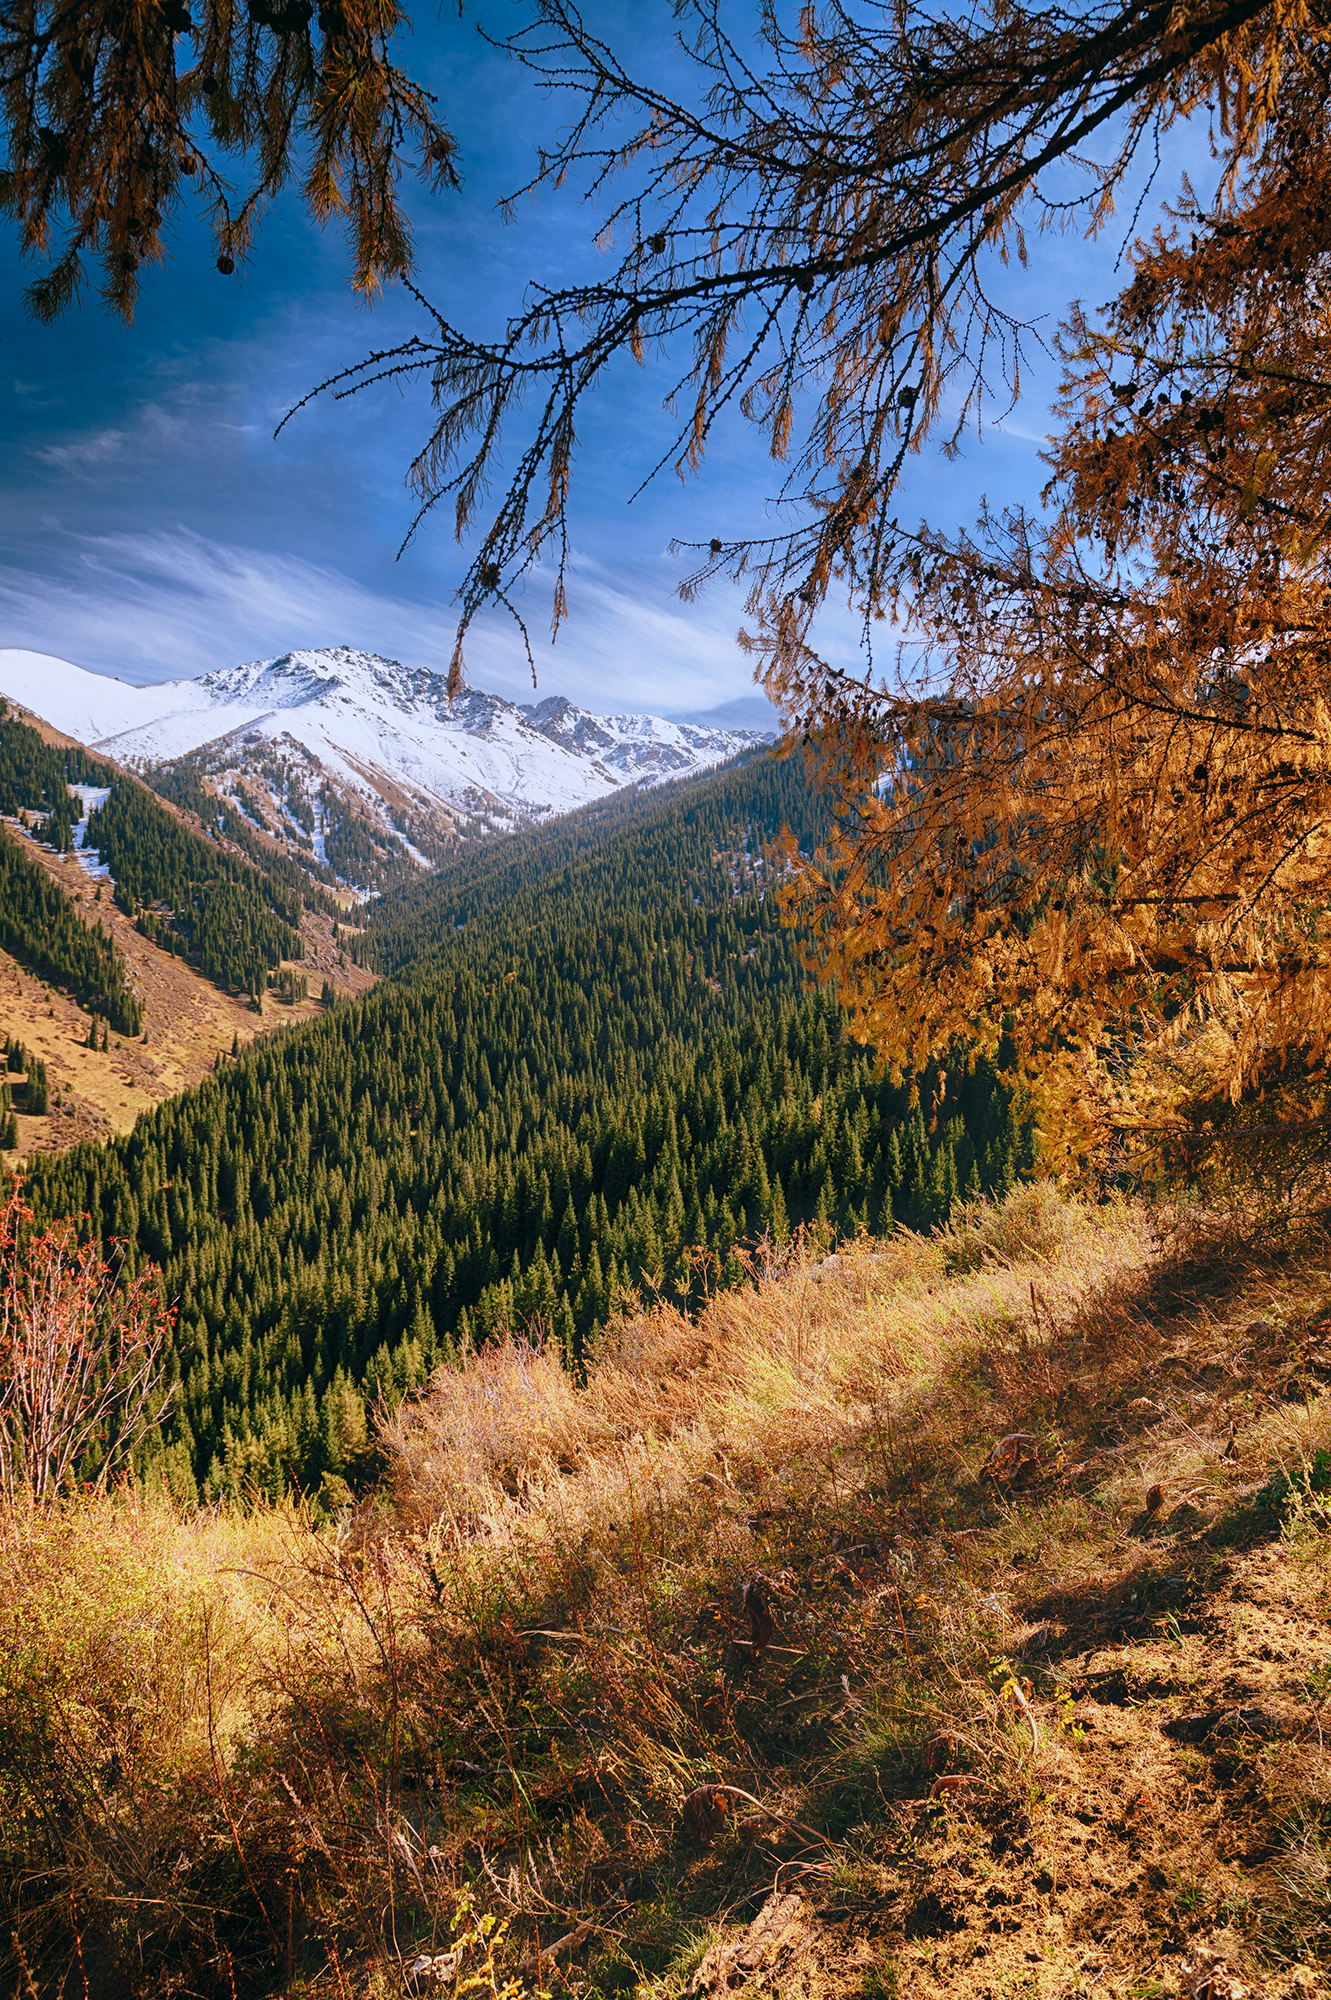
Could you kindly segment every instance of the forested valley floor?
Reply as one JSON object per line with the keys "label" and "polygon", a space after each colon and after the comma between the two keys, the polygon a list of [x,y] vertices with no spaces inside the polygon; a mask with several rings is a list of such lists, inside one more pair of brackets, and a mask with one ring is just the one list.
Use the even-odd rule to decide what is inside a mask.
{"label": "forested valley floor", "polygon": [[541,831],[500,841],[382,907],[362,945],[388,975],[372,994],[294,1032],[252,1046],[197,1088],[142,1116],[128,1136],[32,1163],[27,1192],[40,1218],[84,1215],[99,1238],[131,1245],[131,1266],[156,1262],[180,1314],[171,1366],[180,1387],[155,1468],[181,1500],[275,1496],[289,1485],[334,1507],[363,1474],[368,1406],[419,1389],[439,1364],[512,1328],[546,1335],[576,1371],[589,1341],[632,1294],[696,1303],[710,1290],[742,1281],[755,1248],[808,1221],[838,1235],[943,1221],[959,1198],[1004,1194],[1034,1159],[1015,1081],[979,1058],[913,1084],[891,1082],[847,1036],[836,1000],[812,992],[766,883],[765,845],[787,824],[807,843],[818,830],[801,765],[760,756],[700,783],[608,802]]}

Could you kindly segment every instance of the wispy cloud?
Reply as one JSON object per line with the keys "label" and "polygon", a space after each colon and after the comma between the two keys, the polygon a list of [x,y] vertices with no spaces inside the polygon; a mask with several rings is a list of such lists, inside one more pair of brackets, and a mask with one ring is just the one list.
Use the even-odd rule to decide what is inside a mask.
{"label": "wispy cloud", "polygon": [[[138,683],[191,675],[299,646],[351,644],[444,672],[452,651],[456,617],[448,603],[419,602],[369,588],[333,568],[284,554],[270,554],[180,531],[71,539],[60,575],[38,575],[16,566],[0,567],[0,643],[29,646]],[[539,578],[527,595],[541,695],[558,692],[598,709],[702,709],[749,692],[752,672],[734,642],[743,611],[738,591],[722,586],[698,604],[685,606],[672,595],[678,566],[666,556],[618,575],[593,560],[575,562],[570,579],[571,618],[553,648],[548,641],[548,599]],[[491,614],[473,628],[466,645],[469,680],[519,699],[530,693],[531,678],[520,636],[503,614]]]}
{"label": "wispy cloud", "polygon": [[438,654],[444,642],[444,621],[418,609],[393,605],[335,572],[299,558],[265,554],[180,531],[85,538],[73,544],[59,576],[38,576],[16,567],[0,568],[0,628],[10,644],[26,644],[138,682],[192,676],[244,659],[271,655],[298,645],[349,643],[426,658]]}
{"label": "wispy cloud", "polygon": [[117,461],[129,475],[159,480],[164,465],[207,462],[207,457],[252,434],[254,427],[218,410],[204,383],[190,379],[173,386],[170,396],[142,402],[134,408],[128,421],[80,430],[53,443],[33,447],[33,456],[46,466],[65,473],[95,472],[100,476]]}
{"label": "wispy cloud", "polygon": [[123,428],[106,428],[68,443],[39,448],[36,455],[44,464],[68,471],[78,471],[100,466],[123,453],[130,435]]}
{"label": "wispy cloud", "polygon": [[[442,508],[398,565],[392,560],[415,505],[401,482],[433,419],[428,379],[391,384],[345,403],[319,397],[274,439],[278,419],[321,379],[430,325],[406,292],[390,292],[368,319],[348,290],[345,245],[306,222],[294,194],[273,208],[244,282],[220,280],[206,227],[181,224],[171,266],[150,275],[133,328],[89,306],[53,327],[24,316],[16,283],[0,296],[6,382],[0,453],[0,644],[23,644],[138,681],[193,674],[300,645],[351,642],[442,670],[453,650],[454,587],[466,564]],[[770,498],[783,473],[735,409],[712,432],[704,478],[680,483],[666,474],[627,505],[646,469],[669,450],[677,420],[661,407],[681,355],[614,370],[580,413],[571,527],[579,545],[569,578],[572,617],[553,650],[548,642],[549,578],[534,578],[525,600],[543,693],[563,692],[595,709],[704,709],[749,693],[751,669],[734,642],[744,618],[742,591],[721,583],[687,607],[674,593],[683,564],[662,553],[670,537],[739,539],[778,530],[791,516]],[[412,51],[465,148],[466,192],[440,200],[412,197],[423,289],[473,334],[499,338],[528,281],[553,285],[609,269],[593,240],[597,217],[574,185],[517,204],[511,226],[499,226],[495,198],[525,184],[551,112],[519,69],[447,10],[421,10]],[[1038,458],[1059,366],[1037,337],[1027,343],[1021,410],[1009,412],[999,379],[981,440],[968,431],[961,459],[922,453],[892,505],[904,522],[926,516],[942,529],[973,521],[979,501],[1033,504],[1048,470]],[[1107,298],[1129,222],[1087,245],[1075,230],[1032,237],[1030,262],[985,270],[1001,308],[1048,333],[1070,297]],[[468,635],[467,668],[474,683],[525,700],[531,685],[521,640],[501,612],[492,612]],[[629,64],[690,89],[696,78],[652,8],[602,7]],[[1207,185],[1206,131],[1181,120],[1166,137],[1161,190],[1185,167]],[[835,663],[862,671],[857,620],[842,604],[820,618],[816,644]],[[526,434],[518,415],[506,441],[510,468]],[[882,665],[891,666],[892,632],[876,626]],[[1081,168],[1068,170],[1067,192],[1085,183]]]}

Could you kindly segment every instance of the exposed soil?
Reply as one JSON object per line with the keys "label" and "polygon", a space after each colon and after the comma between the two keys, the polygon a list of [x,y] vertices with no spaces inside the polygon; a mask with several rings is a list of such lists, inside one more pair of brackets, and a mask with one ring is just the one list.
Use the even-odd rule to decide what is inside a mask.
{"label": "exposed soil", "polygon": [[90,1018],[69,997],[31,976],[0,950],[0,1032],[18,1039],[47,1066],[51,1107],[47,1117],[18,1116],[18,1157],[62,1151],[84,1139],[105,1137],[128,1130],[140,1113],[201,1079],[230,1054],[235,1043],[246,1046],[258,1035],[319,1014],[322,982],[328,977],[341,994],[357,995],[375,984],[375,976],[347,959],[333,940],[331,919],[306,911],[301,927],[306,957],[290,968],[307,979],[311,993],[305,1002],[290,1007],[265,993],[260,1016],[251,1011],[246,997],[224,994],[183,961],[143,937],[111,901],[109,883],[96,902],[96,886],[77,861],[30,842],[25,849],[72,900],[83,921],[108,929],[126,962],[132,989],[144,1004],[146,1039],[111,1036],[107,1053],[86,1047]]}

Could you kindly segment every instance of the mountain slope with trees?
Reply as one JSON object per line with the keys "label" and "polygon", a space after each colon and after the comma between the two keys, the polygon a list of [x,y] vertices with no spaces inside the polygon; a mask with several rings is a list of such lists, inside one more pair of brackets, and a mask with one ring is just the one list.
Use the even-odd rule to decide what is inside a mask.
{"label": "mountain slope with trees", "polygon": [[87,1213],[100,1236],[128,1240],[133,1265],[157,1261],[180,1316],[173,1366],[182,1385],[164,1447],[164,1472],[180,1493],[229,1496],[342,1480],[365,1442],[365,1400],[415,1389],[441,1360],[510,1326],[543,1327],[574,1364],[629,1288],[687,1300],[744,1276],[743,1245],[808,1219],[837,1231],[942,1221],[960,1194],[1005,1191],[1031,1159],[1032,1135],[1010,1080],[987,1061],[939,1068],[914,1087],[876,1074],[870,1054],[850,1041],[836,1000],[806,993],[794,943],[762,886],[761,838],[785,822],[808,831],[816,822],[800,765],[761,758],[673,794],[617,801],[565,825],[495,844],[407,911],[390,912],[371,945],[402,971],[356,1005],[255,1047],[207,1083],[145,1116],[125,1139],[34,1164],[28,1195],[40,1216]]}
{"label": "mountain slope with trees", "polygon": [[[25,722],[0,714],[0,815],[41,815],[38,836],[62,852],[71,848],[73,828],[83,816],[68,787],[80,785],[106,790],[110,796],[89,817],[84,846],[97,851],[114,880],[116,901],[128,914],[142,914],[141,928],[169,950],[192,957],[204,976],[223,988],[259,994],[269,970],[303,953],[299,930],[303,899],[291,869],[282,882],[187,826],[136,779],[79,745],[52,745]],[[68,941],[64,948],[49,940],[42,975],[77,990],[84,977],[83,958]],[[18,931],[5,947],[24,957]]]}
{"label": "mountain slope with trees", "polygon": [[[576,461],[589,401],[628,357],[671,356],[679,405],[675,439],[642,474],[699,472],[721,413],[742,415],[783,470],[779,509],[746,525],[721,494],[711,535],[682,545],[686,600],[722,573],[747,589],[745,646],[788,724],[820,745],[844,814],[824,861],[804,871],[801,914],[818,973],[836,980],[867,1041],[915,1069],[1005,1015],[1068,1167],[1114,1164],[1164,1131],[1193,1167],[1224,1174],[1277,1138],[1321,1173],[1328,1122],[1331,744],[1325,696],[1331,629],[1331,464],[1326,354],[1331,332],[1331,17],[1324,3],[926,9],[873,4],[761,10],[739,39],[717,0],[681,0],[680,62],[668,81],[568,0],[546,0],[506,41],[511,55],[576,110],[542,155],[533,186],[581,184],[611,265],[542,276],[489,335],[426,316],[407,341],[335,376],[338,395],[428,378],[433,422],[409,470],[424,513],[441,504],[470,539],[452,674],[462,685],[464,637],[483,609],[505,606],[535,558],[555,567],[554,625],[562,623]],[[907,480],[927,444],[969,450],[1021,380],[1057,268],[1025,292],[993,287],[1001,263],[1019,269],[1046,231],[1102,232],[1117,203],[1132,214],[1107,305],[1065,301],[1050,480],[1036,503],[985,507],[974,532],[919,520]],[[1212,141],[1145,226],[1166,132],[1189,121]],[[823,618],[837,602],[863,635],[859,667],[839,665]],[[902,640],[894,662],[873,642],[880,620]]]}
{"label": "mountain slope with trees", "polygon": [[142,770],[143,781],[157,794],[204,824],[215,825],[225,839],[292,894],[299,894],[307,905],[337,911],[338,903],[321,891],[335,891],[338,885],[334,869],[320,864],[311,851],[296,857],[273,838],[259,832],[253,822],[246,819],[231,800],[205,783],[207,758],[201,753],[194,753],[167,764],[149,765]]}
{"label": "mountain slope with trees", "polygon": [[0,948],[10,953],[38,977],[68,989],[80,1005],[105,1019],[117,1034],[136,1035],[142,1027],[142,1008],[128,985],[124,961],[101,926],[90,927],[79,920],[68,899],[30,855],[24,853],[21,841],[0,827]]}

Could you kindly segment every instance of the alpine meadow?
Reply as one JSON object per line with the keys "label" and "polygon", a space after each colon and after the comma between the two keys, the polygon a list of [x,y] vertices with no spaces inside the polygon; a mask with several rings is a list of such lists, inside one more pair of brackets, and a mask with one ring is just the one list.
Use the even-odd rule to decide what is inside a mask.
{"label": "alpine meadow", "polygon": [[[484,0],[413,23],[394,0],[0,0],[0,204],[18,243],[0,638],[0,1979],[38,2000],[1307,2000],[1331,1988],[1331,381],[1331,12],[1322,0],[1098,0],[1080,7],[761,0]],[[333,222],[351,248],[344,298],[313,231]]]}

